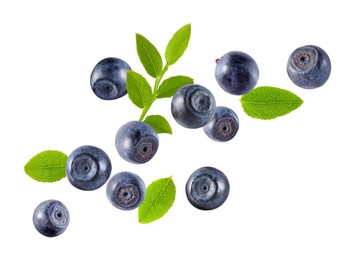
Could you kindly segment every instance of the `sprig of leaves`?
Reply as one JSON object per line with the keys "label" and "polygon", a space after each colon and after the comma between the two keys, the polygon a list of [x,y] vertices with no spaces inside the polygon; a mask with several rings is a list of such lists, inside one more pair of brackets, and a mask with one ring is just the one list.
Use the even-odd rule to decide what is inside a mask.
{"label": "sprig of leaves", "polygon": [[156,115],[147,117],[145,116],[155,100],[159,99],[172,97],[179,88],[185,85],[193,83],[193,79],[187,76],[179,75],[168,78],[161,82],[165,74],[168,70],[170,66],[174,64],[181,58],[188,46],[191,34],[191,24],[186,24],[177,31],[170,40],[165,50],[165,64],[163,67],[163,59],[156,47],[147,38],[140,34],[136,33],[136,45],[138,56],[144,68],[148,75],[155,79],[153,87],[148,83],[144,76],[134,71],[127,71],[127,75],[126,84],[128,95],[133,104],[142,110],[139,120],[148,123],[155,129],[157,133],[164,133],[173,134],[169,123],[162,115]]}
{"label": "sprig of leaves", "polygon": [[241,99],[240,99],[244,112],[251,117],[254,118],[266,120],[274,119],[278,117],[283,116],[293,111],[299,107],[303,104],[303,100],[292,92],[284,89],[274,87],[266,86],[262,86],[254,89],[248,93],[243,95]]}

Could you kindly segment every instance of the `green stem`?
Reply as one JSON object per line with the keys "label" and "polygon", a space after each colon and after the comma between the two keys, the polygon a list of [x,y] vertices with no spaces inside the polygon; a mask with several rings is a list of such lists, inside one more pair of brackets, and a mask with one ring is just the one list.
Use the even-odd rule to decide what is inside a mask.
{"label": "green stem", "polygon": [[156,77],[154,86],[152,102],[146,107],[143,110],[139,119],[139,121],[143,121],[148,111],[154,102],[157,98],[157,92],[159,88],[160,83],[164,75],[167,71],[169,67],[169,64],[167,63],[162,70],[160,74]]}

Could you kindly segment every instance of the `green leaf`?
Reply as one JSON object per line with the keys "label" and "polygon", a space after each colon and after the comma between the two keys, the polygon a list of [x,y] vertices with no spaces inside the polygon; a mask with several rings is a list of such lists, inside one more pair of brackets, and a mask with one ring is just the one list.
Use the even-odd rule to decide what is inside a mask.
{"label": "green leaf", "polygon": [[128,69],[127,74],[126,85],[129,98],[134,104],[140,108],[145,108],[149,106],[153,100],[152,88],[144,77],[138,73]]}
{"label": "green leaf", "polygon": [[147,39],[143,36],[137,33],[136,36],[136,45],[137,51],[139,58],[145,69],[148,74],[154,78],[156,78],[160,73],[162,69],[162,59],[160,54],[154,45]]}
{"label": "green leaf", "polygon": [[276,118],[288,114],[302,105],[303,100],[295,94],[290,91],[274,87],[263,86],[254,89],[248,93],[243,95],[240,101],[244,110],[247,115],[254,118],[267,120]]}
{"label": "green leaf", "polygon": [[39,153],[30,159],[24,167],[25,173],[33,179],[40,182],[55,182],[60,180],[66,176],[66,163],[68,156],[60,151],[52,150],[46,150]]}
{"label": "green leaf", "polygon": [[145,120],[143,121],[153,127],[156,132],[156,133],[160,134],[161,133],[165,133],[172,134],[172,130],[170,125],[169,123],[163,116],[159,115],[149,115],[151,116],[147,116]]}
{"label": "green leaf", "polygon": [[166,48],[165,55],[165,57],[167,64],[171,65],[177,62],[178,59],[182,56],[186,49],[188,45],[190,39],[191,31],[191,24],[187,24],[179,29],[173,36],[169,42]]}
{"label": "green leaf", "polygon": [[141,224],[146,224],[154,221],[159,219],[166,214],[168,210],[172,207],[175,199],[176,191],[175,185],[172,179],[172,177],[159,179],[153,182],[147,187],[146,192],[146,196],[143,202],[138,209],[138,219]]}
{"label": "green leaf", "polygon": [[172,97],[179,88],[185,85],[194,83],[193,82],[193,79],[189,77],[185,76],[174,76],[164,80],[160,86],[157,92],[157,98],[168,98]]}

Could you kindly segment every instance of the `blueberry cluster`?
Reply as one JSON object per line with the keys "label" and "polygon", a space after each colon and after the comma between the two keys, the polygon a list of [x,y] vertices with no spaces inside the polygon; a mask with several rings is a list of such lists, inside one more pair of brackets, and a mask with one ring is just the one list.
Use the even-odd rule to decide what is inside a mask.
{"label": "blueberry cluster", "polygon": [[216,106],[216,101],[212,93],[207,88],[197,84],[191,84],[182,87],[176,92],[171,101],[171,111],[174,118],[181,126],[193,129],[202,128],[208,137],[215,141],[223,142],[231,140],[236,134],[239,128],[239,122],[237,114],[230,108],[222,106]]}
{"label": "blueberry cluster", "polygon": [[[142,203],[146,194],[146,186],[142,178],[138,175],[134,173],[126,171],[117,173],[110,178],[111,172],[111,163],[110,159],[106,153],[98,147],[86,145],[79,147],[72,152],[68,158],[66,166],[67,177],[70,183],[75,187],[81,190],[90,191],[95,190],[101,187],[107,182],[106,189],[106,194],[109,201],[113,206],[121,210],[132,210],[138,208]],[[186,195],[191,204],[195,207],[202,210],[212,210],[222,205],[228,197],[229,191],[229,183],[227,178],[220,170],[210,167],[202,167],[194,172],[189,178],[186,184]],[[33,214],[33,223],[38,232],[47,237],[54,237],[63,233],[68,228],[70,217],[69,212],[66,206],[60,201],[51,199],[44,201],[37,206]]]}
{"label": "blueberry cluster", "polygon": [[[72,185],[81,190],[90,191],[98,189],[107,183],[106,192],[109,202],[115,207],[122,210],[133,210],[140,206],[146,196],[146,187],[144,181],[135,173],[124,171],[116,174],[110,178],[112,169],[110,158],[104,151],[94,146],[87,145],[76,148],[69,156],[66,165],[67,178]],[[176,122],[182,126],[191,129],[202,128],[205,134],[214,141],[225,142],[235,137],[239,128],[239,122],[237,114],[230,108],[216,105],[216,101],[210,90],[200,84],[189,84],[179,88],[172,97],[171,104],[171,113]],[[240,95],[248,93],[256,86],[259,76],[259,70],[257,64],[253,58],[247,54],[239,51],[230,51],[217,60],[215,71],[215,78],[220,87],[229,94]],[[301,88],[310,89],[321,87],[328,79],[331,69],[330,59],[324,50],[314,45],[308,45],[298,48],[292,52],[287,63],[287,73],[293,83]],[[192,173],[186,182],[185,192],[188,200],[195,208],[203,210],[212,210],[221,206],[226,200],[229,194],[230,186],[228,179],[222,171],[212,167],[201,167]],[[125,160],[131,163],[142,164],[151,160],[157,152],[159,145],[159,138],[153,127],[143,121],[130,121],[119,128],[116,135],[115,143],[118,154]],[[104,100],[114,100],[127,94],[126,85],[127,70],[132,70],[127,63],[119,58],[105,58],[97,63],[91,74],[90,81],[91,87],[96,96]],[[47,200],[38,205],[33,214],[33,222],[36,229],[42,234],[49,237],[60,235],[65,231],[69,223],[69,211],[63,203],[57,200]]]}

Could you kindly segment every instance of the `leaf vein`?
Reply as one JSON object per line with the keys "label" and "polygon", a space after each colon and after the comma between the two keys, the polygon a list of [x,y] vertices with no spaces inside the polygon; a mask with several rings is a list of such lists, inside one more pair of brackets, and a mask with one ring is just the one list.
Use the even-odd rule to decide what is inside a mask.
{"label": "leaf vein", "polygon": [[172,59],[173,61],[174,59],[176,54],[179,48],[182,44],[183,40],[184,41],[183,37],[180,42],[177,44],[177,48],[175,48],[172,57],[171,55],[171,60],[169,61],[169,65]]}
{"label": "leaf vein", "polygon": [[139,95],[139,100],[144,108],[144,106],[145,106],[143,98],[143,94],[140,88],[138,87],[139,83],[139,81],[137,84],[137,80],[133,77],[132,78],[134,83],[134,87],[138,93]]}
{"label": "leaf vein", "polygon": [[143,45],[143,48],[146,54],[146,55],[148,58],[152,68],[153,68],[154,72],[155,72],[155,76],[157,76],[159,72],[158,72],[156,67],[153,61],[149,51],[147,50],[146,46]]}
{"label": "leaf vein", "polygon": [[61,168],[67,166],[64,164],[62,165],[47,165],[41,166],[37,165],[31,166],[27,166],[27,169],[41,169],[56,168]]}

